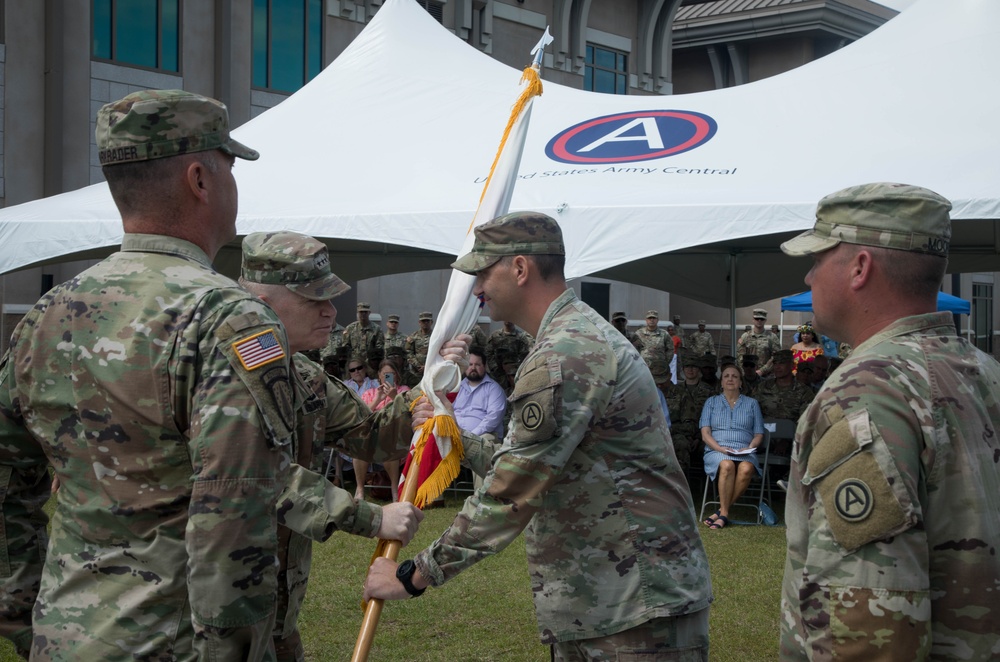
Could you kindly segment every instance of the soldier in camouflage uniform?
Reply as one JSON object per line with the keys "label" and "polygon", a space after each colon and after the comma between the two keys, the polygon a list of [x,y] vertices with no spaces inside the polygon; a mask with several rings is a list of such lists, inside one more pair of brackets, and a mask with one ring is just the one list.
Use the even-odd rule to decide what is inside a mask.
{"label": "soldier in camouflage uniform", "polygon": [[681,325],[681,317],[678,315],[674,315],[672,319],[675,335],[680,338],[681,344],[684,347],[686,347],[687,334],[684,331]]}
{"label": "soldier in camouflage uniform", "polygon": [[659,316],[657,311],[651,310],[646,313],[646,327],[636,330],[636,336],[642,346],[640,353],[654,378],[657,385],[661,387],[670,379],[670,373],[669,366],[674,353],[674,346],[671,336],[665,331],[657,327]]}
{"label": "soldier in camouflage uniform", "polygon": [[503,327],[490,335],[486,347],[487,366],[491,377],[508,391],[513,385],[513,376],[529,352],[533,342],[530,336],[510,322],[504,320]]}
{"label": "soldier in camouflage uniform", "polygon": [[753,393],[760,384],[764,381],[756,371],[758,364],[758,356],[750,354],[743,355],[741,364],[744,375],[741,386],[741,393],[753,398]]}
{"label": "soldier in camouflage uniform", "polygon": [[[0,371],[0,466],[5,558],[0,570],[0,633],[12,640],[21,656],[51,660],[265,659],[270,654],[276,584],[276,499],[284,482],[294,418],[286,334],[272,310],[210,266],[217,251],[236,236],[237,193],[232,171],[235,158],[254,160],[259,154],[230,138],[227,109],[219,101],[177,90],[135,92],[98,110],[96,125],[97,152],[125,230],[121,250],[46,294],[16,328]],[[42,506],[49,497],[49,465],[60,482],[49,541]]]}
{"label": "soldier in camouflage uniform", "polygon": [[741,335],[737,347],[737,354],[741,357],[746,354],[753,354],[757,356],[759,361],[758,374],[763,377],[769,375],[771,371],[773,354],[781,348],[778,336],[771,331],[764,328],[767,315],[767,310],[757,307],[753,312],[753,327]]}
{"label": "soldier in camouflage uniform", "polygon": [[698,320],[698,330],[689,335],[685,342],[685,348],[691,353],[696,356],[702,356],[706,354],[711,354],[715,352],[715,343],[713,337],[706,330],[706,324],[705,320]]}
{"label": "soldier in camouflage uniform", "polygon": [[380,327],[370,321],[371,306],[364,302],[358,302],[357,307],[357,320],[349,324],[344,331],[344,344],[348,361],[358,360],[367,363],[372,374],[377,372],[378,366],[384,357],[384,337]]}
{"label": "soldier in camouflage uniform", "polygon": [[759,402],[762,414],[766,418],[776,418],[797,421],[801,414],[813,400],[815,393],[812,389],[798,382],[792,373],[793,357],[791,350],[780,350],[773,356],[773,375],[760,381],[750,395]]}
{"label": "soldier in camouflage uniform", "polygon": [[324,541],[336,530],[363,536],[400,540],[405,545],[412,537],[423,514],[410,503],[394,503],[383,507],[353,498],[350,493],[333,485],[323,478],[324,450],[342,451],[355,458],[376,462],[402,458],[407,453],[412,435],[409,407],[412,392],[403,393],[375,414],[343,383],[329,379],[319,365],[305,358],[302,349],[324,344],[337,314],[331,300],[351,288],[331,272],[327,246],[307,235],[285,232],[250,234],[244,239],[241,284],[273,308],[286,327],[294,366],[297,377],[296,445],[294,449],[292,479],[278,502],[279,523],[278,534],[280,571],[278,577],[277,619],[274,634],[277,662],[302,662],[304,653],[296,622],[305,594],[311,562],[311,540]]}
{"label": "soldier in camouflage uniform", "polygon": [[612,314],[611,321],[612,325],[624,336],[636,347],[637,351],[641,351],[642,346],[635,333],[627,328],[628,318],[625,312],[616,312]]}
{"label": "soldier in camouflage uniform", "polygon": [[472,343],[469,347],[478,347],[484,352],[485,352],[489,339],[478,323],[473,325],[472,329],[469,331],[472,338]]}
{"label": "soldier in camouflage uniform", "polygon": [[697,475],[692,466],[697,469],[702,463],[702,445],[699,423],[705,401],[714,394],[712,388],[703,382],[700,368],[702,358],[685,351],[681,355],[683,378],[676,384],[670,383],[664,391],[668,405],[672,424],[671,435],[678,460],[682,467],[691,475]]}
{"label": "soldier in camouflage uniform", "polygon": [[786,511],[788,548],[782,600],[781,657],[787,660],[877,659],[996,660],[1000,647],[997,588],[1000,584],[1000,463],[1000,364],[956,334],[951,314],[936,312],[936,295],[946,269],[951,232],[950,202],[920,187],[881,183],[850,187],[820,200],[815,228],[781,245],[789,255],[813,255],[814,264],[805,281],[813,289],[816,324],[855,347],[853,353],[829,378],[797,425]]}
{"label": "soldier in camouflage uniform", "polygon": [[[532,589],[542,642],[552,644],[554,659],[615,660],[641,649],[646,655],[666,655],[681,647],[694,659],[707,659],[710,582],[706,556],[697,531],[692,500],[674,453],[654,382],[635,349],[615,329],[567,289],[563,275],[564,251],[561,231],[553,219],[533,211],[506,215],[476,228],[474,249],[452,266],[477,276],[473,292],[483,297],[493,317],[509,320],[530,331],[537,330],[535,347],[520,368],[511,402],[515,412],[502,448],[463,433],[468,463],[486,475],[483,486],[469,499],[449,530],[414,559],[399,566],[385,558],[376,560],[366,583],[366,596],[402,600],[430,585],[438,586],[485,557],[500,551],[525,530]],[[668,641],[666,632],[683,633]]]}
{"label": "soldier in camouflage uniform", "polygon": [[420,312],[418,319],[418,330],[407,337],[405,345],[407,370],[404,380],[408,386],[412,388],[418,385],[423,376],[433,323],[433,315],[430,311]]}
{"label": "soldier in camouflage uniform", "polygon": [[[406,336],[398,332],[399,316],[395,314],[388,315],[386,324],[387,329],[383,337],[383,346],[387,357],[390,348],[397,347],[403,350],[405,355],[405,348]],[[404,374],[400,371],[400,375]]]}
{"label": "soldier in camouflage uniform", "polygon": [[346,362],[346,353],[344,343],[345,339],[344,334],[345,328],[341,324],[337,323],[331,331],[326,344],[319,352],[321,358],[318,362],[322,364],[327,374],[333,378],[338,380],[343,379],[343,369]]}

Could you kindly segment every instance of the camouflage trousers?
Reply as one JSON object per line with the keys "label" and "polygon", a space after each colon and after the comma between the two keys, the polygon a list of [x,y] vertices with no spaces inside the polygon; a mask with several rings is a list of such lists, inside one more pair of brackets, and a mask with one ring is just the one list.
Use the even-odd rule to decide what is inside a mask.
{"label": "camouflage trousers", "polygon": [[707,662],[709,650],[709,608],[682,616],[657,618],[625,631],[603,637],[557,643],[552,646],[552,659],[556,662],[639,662],[649,660],[683,662]]}

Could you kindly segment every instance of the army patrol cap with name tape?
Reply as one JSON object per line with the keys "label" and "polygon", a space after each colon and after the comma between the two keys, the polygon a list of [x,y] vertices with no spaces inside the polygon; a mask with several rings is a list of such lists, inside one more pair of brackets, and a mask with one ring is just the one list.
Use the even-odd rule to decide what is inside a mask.
{"label": "army patrol cap with name tape", "polygon": [[625,312],[614,312],[611,317],[611,321],[623,320],[627,321],[628,318]]}
{"label": "army patrol cap with name tape", "polygon": [[461,257],[451,265],[454,269],[473,275],[490,267],[506,255],[566,255],[561,229],[555,220],[543,213],[522,211],[510,213],[494,219],[475,228],[475,241],[471,252]]}
{"label": "army patrol cap with name tape", "polygon": [[288,231],[266,233],[262,232],[249,234],[244,240],[241,273],[244,280],[264,284],[283,284],[290,290],[310,300],[329,300],[352,289],[331,271],[328,249],[326,245],[310,236]]}
{"label": "army patrol cap with name tape", "polygon": [[232,156],[248,160],[257,160],[259,153],[230,137],[228,110],[224,104],[214,99],[181,90],[147,90],[130,94],[120,100],[106,104],[98,111],[95,134],[100,164],[107,165],[145,161],[161,158],[218,149]]}
{"label": "army patrol cap with name tape", "polygon": [[949,212],[952,207],[949,201],[936,193],[921,187],[902,184],[880,182],[849,187],[826,196],[818,204],[814,228],[783,243],[781,247],[786,254],[794,256],[812,255],[831,249],[843,242],[948,257],[952,228]]}

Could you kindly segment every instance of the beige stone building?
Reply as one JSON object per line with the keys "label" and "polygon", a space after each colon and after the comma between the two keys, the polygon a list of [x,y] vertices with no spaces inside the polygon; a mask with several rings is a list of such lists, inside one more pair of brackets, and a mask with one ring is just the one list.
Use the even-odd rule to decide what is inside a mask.
{"label": "beige stone building", "polygon": [[[94,141],[94,116],[102,104],[143,88],[181,88],[219,98],[229,106],[234,127],[280,103],[338,56],[379,10],[383,0],[0,0],[0,204],[9,206],[102,182]],[[520,69],[546,25],[555,38],[542,78],[564,85],[606,93],[647,95],[695,92],[752,82],[819,58],[869,33],[896,13],[868,0],[415,0],[457,37],[501,62]],[[703,317],[718,327],[727,323],[727,312],[657,290],[604,279],[583,278],[573,284],[582,297],[604,314],[623,309],[638,324],[647,309],[659,309],[662,323],[680,313],[686,326]],[[362,280],[340,304],[342,323],[348,323],[355,299],[372,302],[375,311],[402,315],[402,331],[412,331],[419,311],[440,307],[449,272],[437,271]],[[76,261],[30,268],[0,276],[0,341],[4,346],[14,323],[44,290],[86,268],[90,262]],[[976,327],[986,343],[992,343],[992,274],[962,276],[951,290],[958,295],[981,297]]]}

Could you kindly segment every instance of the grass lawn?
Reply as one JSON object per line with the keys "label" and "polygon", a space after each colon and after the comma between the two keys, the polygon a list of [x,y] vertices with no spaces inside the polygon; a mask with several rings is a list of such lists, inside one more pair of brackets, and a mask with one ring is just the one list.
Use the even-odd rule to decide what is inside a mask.
{"label": "grass lawn", "polygon": [[[528,578],[523,536],[501,554],[480,563],[441,588],[431,589],[419,599],[385,604],[370,661],[509,661],[542,662],[550,659],[548,648],[539,643]],[[700,527],[709,556],[715,599],[711,612],[711,660],[747,662],[774,660],[777,656],[780,584],[784,558],[784,527],[732,526],[716,532]],[[327,543],[315,545],[312,576],[300,624],[309,661],[341,661],[350,659],[361,621],[360,598],[364,572],[374,548],[374,541],[346,535],[334,535]],[[461,500],[449,499],[444,507],[429,510],[416,539],[401,554],[400,559],[411,557],[444,531],[459,508]],[[0,662],[17,659],[8,641],[0,640]]]}

